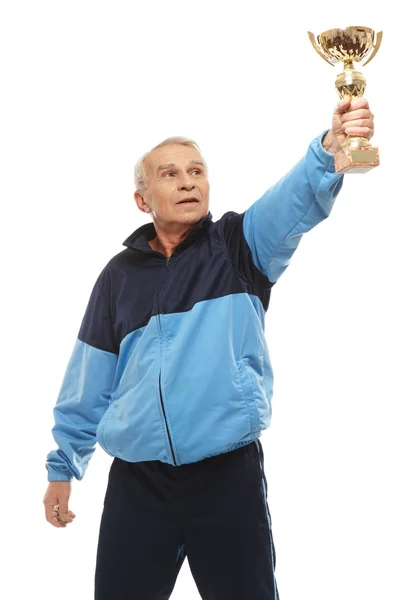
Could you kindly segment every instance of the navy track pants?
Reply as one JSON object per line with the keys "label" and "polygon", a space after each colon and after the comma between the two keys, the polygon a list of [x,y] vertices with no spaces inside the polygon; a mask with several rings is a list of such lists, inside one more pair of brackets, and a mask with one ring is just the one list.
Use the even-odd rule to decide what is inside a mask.
{"label": "navy track pants", "polygon": [[100,526],[95,573],[95,600],[166,600],[170,598],[181,566],[186,556],[200,596],[204,600],[280,600],[274,574],[276,561],[267,496],[267,484],[264,471],[264,458],[260,441],[256,440],[233,451],[185,465],[175,466],[157,461],[130,463],[115,457],[111,465]]}

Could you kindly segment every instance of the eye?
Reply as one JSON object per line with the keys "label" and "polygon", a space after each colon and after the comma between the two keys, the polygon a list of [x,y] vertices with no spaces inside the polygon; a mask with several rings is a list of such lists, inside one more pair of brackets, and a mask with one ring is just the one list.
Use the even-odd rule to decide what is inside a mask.
{"label": "eye", "polygon": [[167,172],[163,175],[165,176],[171,174],[173,175],[173,172]]}

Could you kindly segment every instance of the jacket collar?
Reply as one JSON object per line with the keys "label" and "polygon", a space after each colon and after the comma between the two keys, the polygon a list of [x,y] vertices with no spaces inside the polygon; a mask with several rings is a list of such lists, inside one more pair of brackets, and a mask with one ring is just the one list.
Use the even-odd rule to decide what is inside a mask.
{"label": "jacket collar", "polygon": [[[123,243],[123,245],[131,249],[140,251],[153,252],[153,251],[147,242],[156,236],[156,231],[153,223],[147,223],[137,229],[127,237]],[[212,222],[213,217],[210,210],[207,215],[194,224],[189,233],[179,245],[179,248],[184,246],[185,247],[194,241],[202,231],[207,229]]]}

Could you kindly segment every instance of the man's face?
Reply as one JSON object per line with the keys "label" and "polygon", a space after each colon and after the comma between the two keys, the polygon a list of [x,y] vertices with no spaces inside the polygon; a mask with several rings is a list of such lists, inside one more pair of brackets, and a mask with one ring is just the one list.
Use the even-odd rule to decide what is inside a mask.
{"label": "man's face", "polygon": [[[172,144],[155,149],[145,160],[145,170],[148,182],[147,189],[141,193],[135,192],[135,199],[140,209],[153,214],[154,221],[163,229],[167,229],[177,225],[191,226],[209,213],[209,184],[201,155],[193,148],[184,145]],[[184,199],[194,197],[198,202],[179,203]]]}

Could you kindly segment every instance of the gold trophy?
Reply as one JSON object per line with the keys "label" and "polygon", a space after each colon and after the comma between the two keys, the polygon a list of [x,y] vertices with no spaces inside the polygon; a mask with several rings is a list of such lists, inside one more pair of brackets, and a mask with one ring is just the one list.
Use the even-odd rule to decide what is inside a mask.
{"label": "gold trophy", "polygon": [[[375,34],[374,30],[364,27],[351,26],[344,29],[334,29],[323,32],[315,38],[314,33],[308,32],[309,37],[314,48],[324,60],[333,66],[340,62],[344,63],[344,69],[336,78],[336,88],[341,98],[349,97],[353,99],[362,96],[366,87],[366,80],[363,74],[355,70],[353,63],[362,61],[373,49],[372,53],[363,66],[370,62],[378,51],[382,38],[382,32]],[[372,147],[367,138],[349,136],[341,146],[342,150],[335,155],[335,169],[337,173],[346,173],[366,172],[379,165],[379,153],[378,148]]]}

